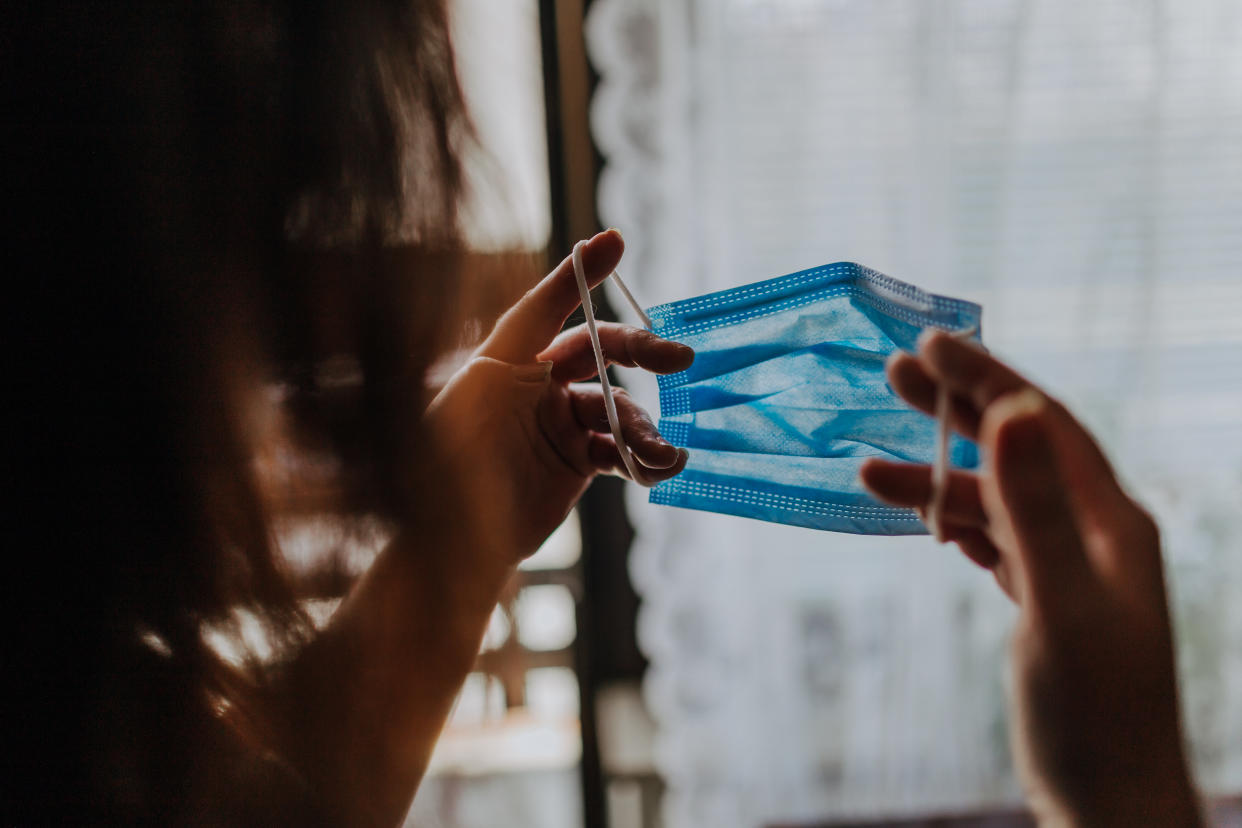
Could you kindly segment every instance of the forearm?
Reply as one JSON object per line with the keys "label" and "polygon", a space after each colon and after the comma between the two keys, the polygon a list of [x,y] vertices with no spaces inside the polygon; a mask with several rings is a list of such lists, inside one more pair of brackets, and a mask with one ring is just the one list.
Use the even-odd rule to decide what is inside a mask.
{"label": "forearm", "polygon": [[352,591],[321,638],[312,644],[291,671],[287,688],[292,708],[300,712],[289,728],[290,759],[306,774],[312,786],[323,794],[324,804],[351,824],[394,824],[401,819],[427,766],[436,741],[463,680],[473,665],[488,619],[513,568],[467,535],[466,523],[457,523],[448,530],[415,539],[410,533],[391,542]]}

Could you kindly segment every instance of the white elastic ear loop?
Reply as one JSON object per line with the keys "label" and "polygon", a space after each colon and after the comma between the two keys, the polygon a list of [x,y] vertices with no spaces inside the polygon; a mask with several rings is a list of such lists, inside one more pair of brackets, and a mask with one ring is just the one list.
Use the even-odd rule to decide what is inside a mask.
{"label": "white elastic ear loop", "polygon": [[[645,486],[651,485],[640,471],[639,467],[623,437],[603,354],[598,334],[582,259],[582,251],[585,241],[575,243],[572,254],[572,262],[591,344],[594,352],[598,374],[602,388],[607,418],[617,448],[628,473],[633,481]],[[645,324],[650,328],[650,320],[638,307],[632,296],[614,272],[612,275],[628,301],[643,319]]]}
{"label": "white elastic ear loop", "polygon": [[[927,523],[932,534],[938,542],[943,543],[947,540],[943,520],[943,511],[948,487],[951,396],[944,383],[939,383],[937,390],[935,416],[938,424],[935,461],[932,468],[931,481],[931,489],[927,511]],[[978,329],[976,325],[972,327],[949,333],[954,337],[965,340],[974,335]]]}
{"label": "white elastic ear loop", "polygon": [[618,271],[614,270],[610,276],[623,295],[630,307],[641,320],[645,329],[650,330],[652,326],[652,322],[650,318],[643,310],[622,280]]}

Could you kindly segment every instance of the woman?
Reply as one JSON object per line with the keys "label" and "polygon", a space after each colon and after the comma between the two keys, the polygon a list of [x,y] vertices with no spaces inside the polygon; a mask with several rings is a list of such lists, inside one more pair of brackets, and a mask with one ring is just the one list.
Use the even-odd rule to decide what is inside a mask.
{"label": "woman", "polygon": [[[500,591],[515,566],[558,524],[594,474],[620,467],[597,388],[572,386],[595,370],[583,331],[557,333],[578,300],[567,262],[520,300],[433,402],[424,388],[428,366],[453,340],[459,152],[470,140],[440,1],[126,3],[89,5],[43,2],[7,9],[2,29],[10,291],[5,306],[13,422],[6,432],[6,672],[10,693],[2,803],[4,824],[396,824],[405,812]],[[1034,811],[1048,824],[1194,824],[1198,818],[1180,743],[1168,621],[1155,527],[1122,492],[1089,436],[1062,410],[984,354],[942,336],[892,365],[892,382],[913,404],[930,412],[937,382],[954,390],[956,428],[981,442],[991,461],[982,476],[954,474],[947,506],[955,540],[1021,605],[1015,641],[1015,748]],[[308,514],[386,538],[387,544],[323,631],[304,616],[299,581],[278,552],[281,521]],[[693,357],[685,348],[620,325],[600,330],[612,360],[656,371],[682,370]],[[626,436],[653,481],[677,474],[686,457],[660,439],[643,413],[621,396]],[[928,470],[873,463],[864,477],[887,500],[910,505],[927,502]],[[592,238],[584,253],[589,282],[599,283],[621,258],[622,240],[612,231]],[[210,645],[216,634],[242,647],[241,618],[257,619],[265,644],[235,664]]]}
{"label": "woman", "polygon": [[[566,515],[594,475],[620,465],[597,388],[571,384],[595,373],[584,331],[559,332],[578,300],[571,266],[565,262],[517,303],[430,406],[424,376],[435,358],[456,344],[458,157],[472,137],[455,76],[443,2],[308,2],[203,0],[189,3],[36,4],[6,11],[3,31],[11,245],[7,315],[17,422],[8,432],[8,640],[5,666],[16,705],[7,718],[3,824],[397,824],[403,817],[505,580]],[[307,515],[386,538],[387,544],[322,631],[303,611],[304,584],[279,553],[280,527]],[[611,360],[661,372],[687,367],[690,350],[635,329],[605,324],[600,332]],[[626,437],[653,481],[678,473],[685,459],[624,396],[619,401]],[[583,255],[590,283],[604,279],[623,254],[620,235],[609,231],[590,240]],[[245,619],[262,628],[262,644],[246,648]]]}

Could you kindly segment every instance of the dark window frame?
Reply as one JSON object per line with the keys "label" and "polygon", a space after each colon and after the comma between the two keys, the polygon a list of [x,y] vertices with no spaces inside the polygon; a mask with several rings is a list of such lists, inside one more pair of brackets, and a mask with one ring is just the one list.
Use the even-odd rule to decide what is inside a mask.
{"label": "dark window frame", "polygon": [[[578,567],[581,586],[577,606],[577,636],[574,646],[579,687],[582,742],[581,778],[584,824],[590,828],[607,828],[606,792],[597,727],[595,698],[604,683],[640,680],[647,664],[637,645],[635,633],[638,599],[628,577],[628,554],[634,532],[624,509],[624,480],[601,476],[591,485],[578,506],[583,548]],[[552,225],[549,242],[550,264],[555,264],[576,240],[589,237],[600,227],[595,196],[602,159],[589,134],[589,102],[599,78],[587,61],[583,22],[592,0],[540,0],[539,7],[545,95]],[[601,318],[617,318],[602,290],[593,296]]]}

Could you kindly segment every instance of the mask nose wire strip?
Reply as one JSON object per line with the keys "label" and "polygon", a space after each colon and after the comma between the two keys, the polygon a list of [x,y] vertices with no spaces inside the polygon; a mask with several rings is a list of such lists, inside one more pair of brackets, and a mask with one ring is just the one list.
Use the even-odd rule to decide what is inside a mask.
{"label": "mask nose wire strip", "polygon": [[[622,434],[611,385],[607,375],[605,362],[597,330],[596,322],[585,275],[581,251],[586,242],[580,241],[573,248],[572,261],[589,337],[594,353],[599,378],[602,388],[607,418],[617,449],[628,473],[633,481],[645,486],[651,485],[640,471],[638,465]],[[617,278],[617,282],[629,302],[637,309],[637,303]],[[645,322],[650,323],[646,316],[639,311]]]}
{"label": "mask nose wire strip", "polygon": [[[931,474],[931,488],[927,512],[928,527],[937,541],[943,544],[946,540],[946,532],[943,523],[943,514],[948,485],[951,396],[945,384],[939,383],[937,391],[935,413],[937,425],[936,455]],[[960,339],[968,339],[975,334],[978,328],[973,326],[950,334]]]}

